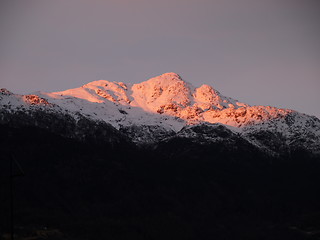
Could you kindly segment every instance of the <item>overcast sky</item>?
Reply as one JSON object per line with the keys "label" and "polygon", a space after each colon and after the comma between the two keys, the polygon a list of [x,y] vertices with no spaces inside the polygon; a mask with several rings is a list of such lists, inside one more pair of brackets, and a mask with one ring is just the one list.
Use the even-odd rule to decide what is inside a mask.
{"label": "overcast sky", "polygon": [[55,91],[78,87],[91,81],[102,79],[132,83],[141,82],[166,72],[177,72],[185,80],[196,86],[207,84],[212,86],[223,94],[253,105],[268,105],[294,109],[320,118],[320,3],[316,0],[87,0],[0,0],[0,86],[17,93],[28,93],[39,90],[46,91]]}

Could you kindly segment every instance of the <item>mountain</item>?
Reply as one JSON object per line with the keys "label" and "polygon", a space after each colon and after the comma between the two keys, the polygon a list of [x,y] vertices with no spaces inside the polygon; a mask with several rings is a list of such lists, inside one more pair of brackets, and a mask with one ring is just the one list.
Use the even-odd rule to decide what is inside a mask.
{"label": "mountain", "polygon": [[[32,116],[43,113],[67,118],[74,122],[74,127],[69,132],[71,137],[90,135],[90,131],[86,131],[81,126],[74,130],[81,119],[93,123],[98,123],[106,129],[113,129],[114,134],[131,140],[134,144],[143,145],[151,145],[176,137],[190,138],[208,143],[223,140],[212,134],[203,135],[193,131],[194,126],[216,129],[218,125],[229,130],[254,146],[272,155],[289,154],[297,149],[302,149],[313,154],[320,155],[320,122],[318,118],[287,109],[283,109],[267,106],[251,106],[229,97],[223,95],[212,87],[207,85],[203,85],[197,88],[185,81],[177,73],[166,73],[137,84],[125,84],[121,82],[113,82],[102,80],[91,82],[78,88],[53,93],[39,92],[28,95],[20,95],[14,94],[5,89],[1,90],[0,100],[1,118],[2,123],[11,122],[11,114],[20,114]],[[42,127],[50,129],[58,133],[57,129],[49,127],[49,123],[43,123]],[[37,119],[33,124],[31,120],[28,125],[39,125],[42,120]],[[112,137],[108,137],[111,142]]]}
{"label": "mountain", "polygon": [[[252,106],[223,95],[213,88],[207,85],[196,88],[174,73],[167,73],[138,84],[127,84],[102,80],[92,82],[78,88],[53,93],[37,92],[26,95],[15,94],[5,89],[0,91],[0,239],[9,239],[11,215],[13,208],[15,239],[87,240],[92,239],[156,239],[218,239],[312,240],[319,239],[320,225],[320,119],[294,111],[267,106]],[[24,175],[18,177],[23,169]]]}

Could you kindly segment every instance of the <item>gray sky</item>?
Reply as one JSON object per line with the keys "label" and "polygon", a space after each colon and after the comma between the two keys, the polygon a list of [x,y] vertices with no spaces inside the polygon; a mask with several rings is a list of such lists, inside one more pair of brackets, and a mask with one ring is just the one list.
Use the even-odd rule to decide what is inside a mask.
{"label": "gray sky", "polygon": [[268,105],[294,109],[320,118],[320,3],[316,0],[154,0],[0,0],[0,86],[17,93],[27,93],[39,90],[46,91],[55,91],[78,87],[91,81],[102,79],[135,83],[143,81],[166,72],[175,72],[194,85],[209,84],[223,94],[253,105]]}

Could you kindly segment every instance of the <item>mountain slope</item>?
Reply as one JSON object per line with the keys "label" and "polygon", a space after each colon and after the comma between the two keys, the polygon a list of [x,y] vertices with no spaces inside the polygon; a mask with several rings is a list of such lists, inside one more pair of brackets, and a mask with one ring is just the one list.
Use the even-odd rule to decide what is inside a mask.
{"label": "mountain slope", "polygon": [[[117,239],[225,239],[307,240],[319,238],[320,220],[319,180],[320,163],[319,146],[320,119],[291,110],[260,106],[250,106],[224,96],[210,86],[194,87],[180,78],[177,74],[168,73],[139,84],[130,85],[102,80],[89,83],[79,88],[53,93],[40,92],[28,95],[19,95],[0,89],[0,186],[0,235],[4,240],[10,231],[10,186],[14,188],[14,223],[15,239],[54,239],[58,240]],[[14,174],[18,170],[17,161],[26,174],[22,177],[9,178],[11,162]]]}
{"label": "mountain slope", "polygon": [[[113,82],[102,80],[91,82],[81,87],[64,91],[51,93],[39,92],[29,95],[16,95],[2,88],[0,95],[0,106],[3,113],[3,119],[5,119],[4,113],[13,113],[17,111],[32,112],[43,111],[63,115],[67,115],[77,121],[81,118],[107,123],[137,144],[153,144],[164,140],[169,137],[179,136],[179,132],[188,126],[207,124],[210,127],[219,124],[233,132],[260,149],[271,154],[279,154],[279,150],[287,153],[296,148],[302,148],[316,154],[320,154],[320,119],[287,109],[283,109],[267,106],[251,106],[221,94],[210,86],[206,85],[197,88],[186,82],[176,73],[166,73],[137,84],[125,84],[121,82]],[[215,138],[213,133],[211,140],[207,139],[210,143]]]}

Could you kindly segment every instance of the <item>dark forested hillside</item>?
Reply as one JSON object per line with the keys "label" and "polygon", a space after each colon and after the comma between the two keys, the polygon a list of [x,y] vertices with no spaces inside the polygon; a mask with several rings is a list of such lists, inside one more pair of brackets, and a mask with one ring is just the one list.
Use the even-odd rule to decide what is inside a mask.
{"label": "dark forested hillside", "polygon": [[[235,136],[230,143],[220,142],[203,144],[181,137],[175,137],[156,145],[145,148],[137,147],[125,141],[112,144],[108,141],[75,140],[35,127],[25,126],[15,127],[5,124],[0,126],[1,155],[0,164],[1,177],[0,202],[0,231],[3,239],[7,239],[10,231],[10,159],[13,155],[25,172],[24,176],[14,178],[14,207],[15,239],[160,239],[265,239],[269,240],[284,239],[320,239],[320,173],[320,160],[298,150],[285,157],[278,158],[268,156]],[[15,164],[14,172],[19,170]]]}

